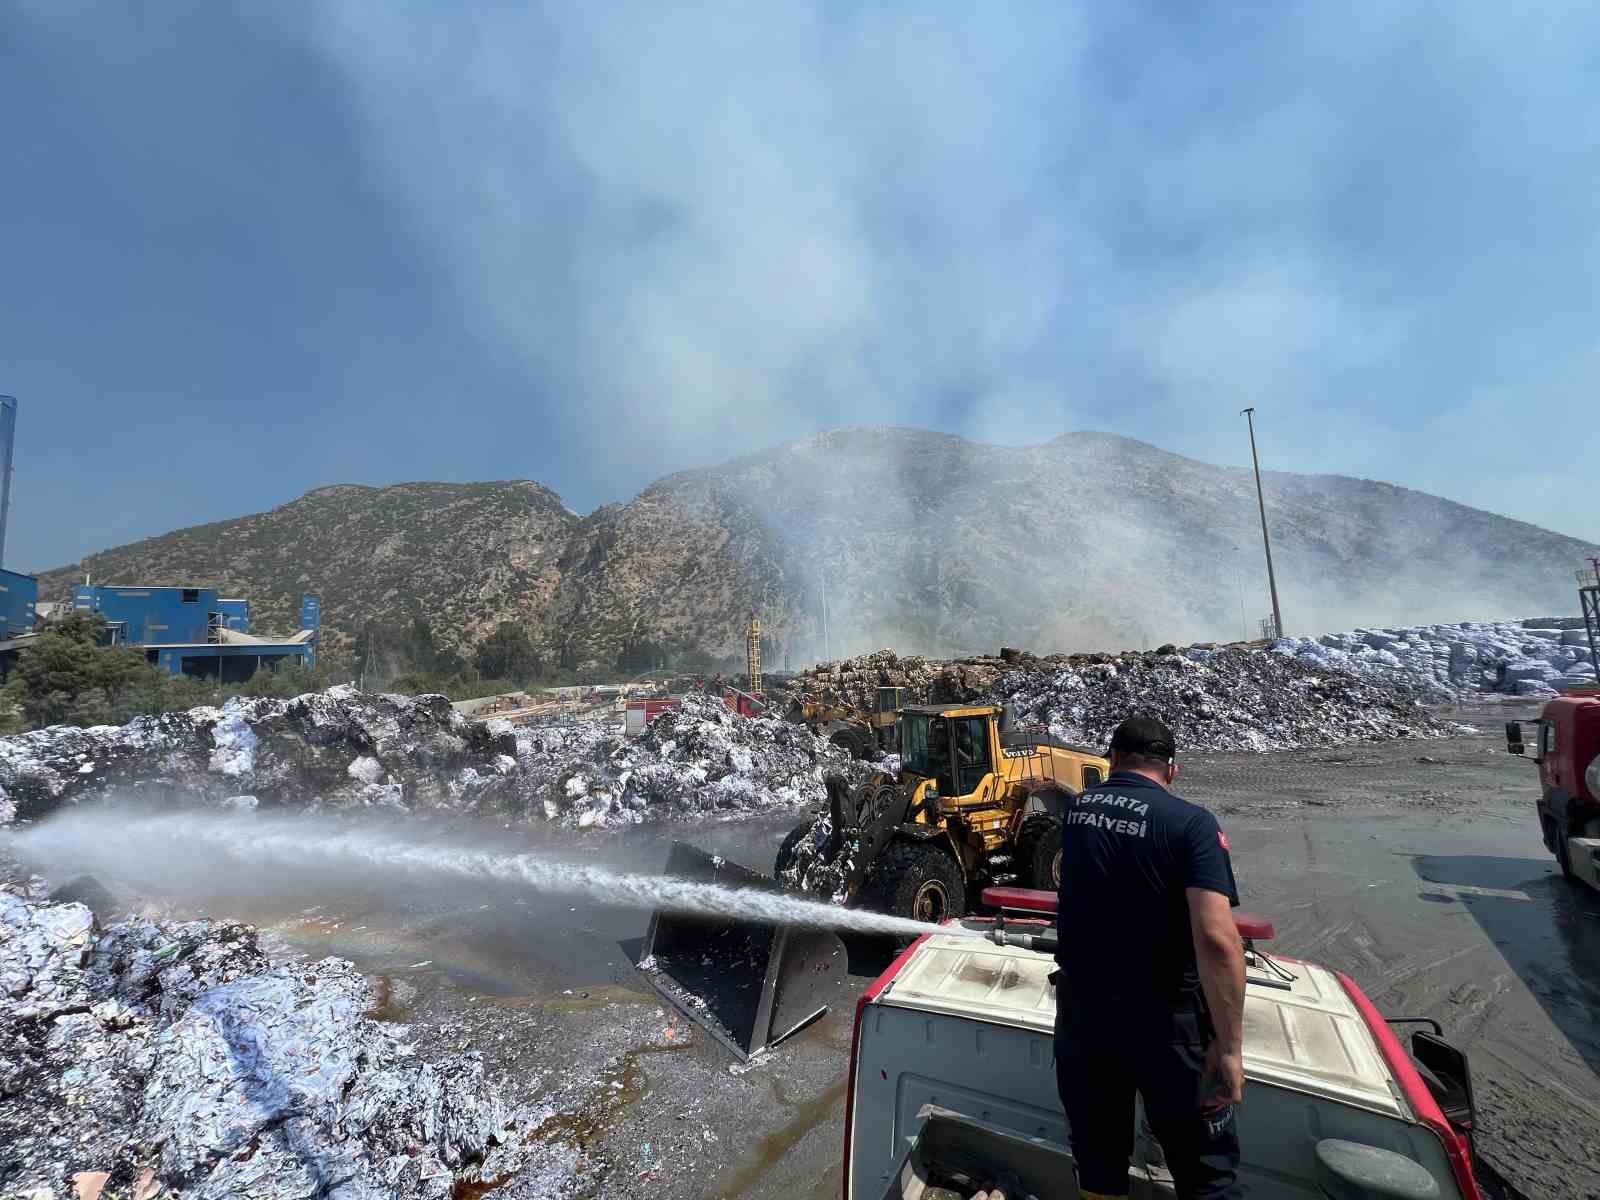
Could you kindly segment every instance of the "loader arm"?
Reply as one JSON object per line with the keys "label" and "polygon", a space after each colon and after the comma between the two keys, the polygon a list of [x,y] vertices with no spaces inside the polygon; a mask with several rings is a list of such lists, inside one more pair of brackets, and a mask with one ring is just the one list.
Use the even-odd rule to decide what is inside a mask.
{"label": "loader arm", "polygon": [[913,792],[884,775],[878,775],[853,791],[844,780],[831,776],[828,782],[831,820],[841,840],[846,895],[852,900],[856,897],[878,858],[910,815]]}

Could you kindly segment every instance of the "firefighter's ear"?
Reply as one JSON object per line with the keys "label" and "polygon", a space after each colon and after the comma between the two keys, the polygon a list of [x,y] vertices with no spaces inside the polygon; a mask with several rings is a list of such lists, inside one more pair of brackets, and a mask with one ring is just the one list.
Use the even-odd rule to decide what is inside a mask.
{"label": "firefighter's ear", "polygon": [[1168,765],[1167,776],[1167,785],[1170,786],[1174,783],[1179,773],[1179,768],[1175,761],[1171,761]]}

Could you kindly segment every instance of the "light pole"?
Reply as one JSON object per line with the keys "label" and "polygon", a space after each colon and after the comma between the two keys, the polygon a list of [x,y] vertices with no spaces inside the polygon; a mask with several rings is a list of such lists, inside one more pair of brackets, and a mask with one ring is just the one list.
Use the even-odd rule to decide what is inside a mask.
{"label": "light pole", "polygon": [[1253,407],[1249,407],[1241,411],[1247,417],[1263,538],[1276,637],[1281,638],[1285,635],[1270,545],[1259,462],[1253,430]]}

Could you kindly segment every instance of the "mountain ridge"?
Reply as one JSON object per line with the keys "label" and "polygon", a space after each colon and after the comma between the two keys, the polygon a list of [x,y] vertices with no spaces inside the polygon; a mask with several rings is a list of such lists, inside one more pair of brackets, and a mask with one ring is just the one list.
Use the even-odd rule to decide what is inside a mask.
{"label": "mountain ridge", "polygon": [[[1050,649],[1101,648],[1250,635],[1265,606],[1253,479],[1248,468],[1216,466],[1113,433],[1066,433],[1029,447],[1001,447],[907,427],[862,426],[829,431],[657,479],[631,499],[575,514],[552,488],[532,480],[325,485],[266,512],[213,521],[97,553],[40,575],[42,599],[61,599],[86,572],[120,582],[214,584],[252,599],[260,628],[288,626],[299,590],[321,593],[330,644],[344,645],[367,624],[428,616],[441,643],[465,649],[503,619],[524,624],[551,660],[607,662],[631,642],[674,640],[722,653],[741,649],[745,615],[759,607],[777,654],[772,665],[886,645],[943,654],[990,648],[1004,642]],[[1336,474],[1264,473],[1289,631],[1573,609],[1571,573],[1589,547],[1577,539],[1398,485]]]}

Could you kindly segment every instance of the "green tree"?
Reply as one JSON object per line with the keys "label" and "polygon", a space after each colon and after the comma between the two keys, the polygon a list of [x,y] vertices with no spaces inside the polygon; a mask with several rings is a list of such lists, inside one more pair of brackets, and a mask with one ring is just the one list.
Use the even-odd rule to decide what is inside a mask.
{"label": "green tree", "polygon": [[104,619],[96,614],[73,612],[55,623],[20,652],[5,688],[5,698],[19,711],[30,728],[54,724],[92,725],[124,719],[131,699],[138,697],[147,701],[157,692],[153,677],[159,677],[139,650],[102,646],[109,636]]}
{"label": "green tree", "polygon": [[668,666],[671,655],[668,646],[646,639],[625,641],[617,656],[616,669],[624,675],[634,675],[642,672],[662,669]]}
{"label": "green tree", "polygon": [[418,611],[412,621],[407,649],[410,660],[417,672],[425,674],[432,673],[438,670],[440,656],[430,622]]}
{"label": "green tree", "polygon": [[289,661],[275,668],[260,668],[238,691],[238,695],[289,699],[309,692],[325,690],[334,683],[334,675],[330,668],[320,662],[316,667],[309,668],[296,661]]}
{"label": "green tree", "polygon": [[478,672],[485,678],[526,681],[539,677],[543,672],[543,665],[525,628],[520,624],[508,621],[501,623],[479,643],[474,656],[474,664]]}

